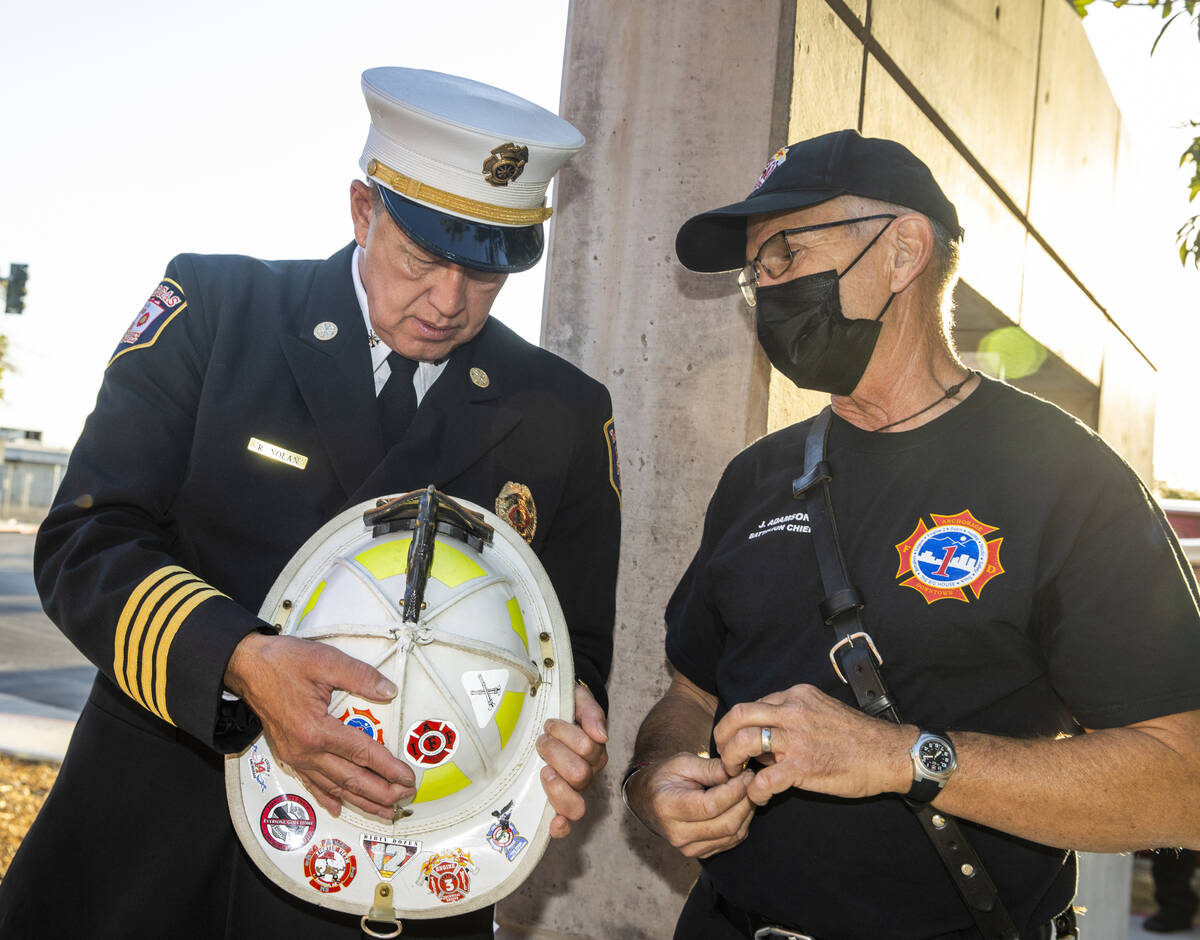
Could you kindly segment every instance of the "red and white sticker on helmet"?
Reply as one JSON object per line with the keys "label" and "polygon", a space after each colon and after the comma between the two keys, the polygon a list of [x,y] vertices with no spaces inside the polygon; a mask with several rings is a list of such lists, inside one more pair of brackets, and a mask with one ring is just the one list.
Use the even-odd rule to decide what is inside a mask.
{"label": "red and white sticker on helmet", "polygon": [[313,837],[316,826],[316,818],[312,805],[303,797],[296,794],[281,794],[268,802],[260,814],[260,830],[265,840],[274,848],[281,851],[292,851],[306,845]]}
{"label": "red and white sticker on helmet", "polygon": [[459,848],[432,854],[423,865],[416,884],[424,882],[429,891],[442,903],[452,903],[462,900],[469,894],[471,887],[471,873],[476,870],[469,853]]}
{"label": "red and white sticker on helmet", "polygon": [[327,838],[313,845],[306,854],[304,861],[304,874],[309,880],[310,887],[324,894],[336,893],[349,885],[356,875],[357,863],[350,846],[341,840],[334,838]]}
{"label": "red and white sticker on helmet", "polygon": [[435,719],[426,719],[416,723],[409,728],[405,738],[405,752],[408,758],[422,768],[439,766],[449,760],[457,748],[459,736],[458,732],[451,722]]}

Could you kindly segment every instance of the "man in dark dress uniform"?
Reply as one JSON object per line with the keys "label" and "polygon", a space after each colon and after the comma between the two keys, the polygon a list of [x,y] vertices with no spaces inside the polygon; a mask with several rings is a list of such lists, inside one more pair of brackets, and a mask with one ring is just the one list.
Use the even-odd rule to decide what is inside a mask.
{"label": "man in dark dress uniform", "polygon": [[[327,713],[336,688],[383,702],[397,691],[379,672],[329,646],[275,634],[255,613],[280,570],[307,538],[343,507],[428,486],[487,507],[516,498],[522,511],[507,516],[537,553],[557,592],[571,633],[577,678],[575,723],[551,720],[537,742],[543,783],[555,812],[550,834],[563,837],[584,812],[582,792],[605,763],[604,684],[610,666],[620,502],[611,402],[603,386],[488,317],[507,274],[532,267],[543,252],[544,193],[553,174],[584,142],[574,126],[520,98],[465,79],[408,69],[372,69],[362,79],[372,123],[361,165],[369,180],[350,186],[354,242],[325,261],[264,262],[248,257],[180,255],[119,343],[36,548],[35,572],[46,610],[100,671],[54,788],[0,888],[0,937],[358,937],[358,920],[297,901],[259,875],[233,834],[225,798],[222,761],[264,731],[274,752],[334,816],[343,803],[388,819],[413,793],[413,770],[385,747]],[[491,937],[491,908],[462,917],[404,923],[405,936]]]}

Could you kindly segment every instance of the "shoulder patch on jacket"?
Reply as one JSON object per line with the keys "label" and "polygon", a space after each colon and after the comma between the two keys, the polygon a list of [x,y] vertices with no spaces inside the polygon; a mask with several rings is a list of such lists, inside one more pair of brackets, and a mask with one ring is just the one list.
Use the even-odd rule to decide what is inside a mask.
{"label": "shoulder patch on jacket", "polygon": [[620,473],[615,426],[615,419],[611,418],[603,425],[609,460],[609,476],[610,482],[618,497],[619,506],[622,499],[622,495]]}
{"label": "shoulder patch on jacket", "polygon": [[109,364],[132,349],[152,346],[161,331],[171,319],[188,305],[180,285],[169,279],[164,279],[157,287],[124,333],[110,359]]}

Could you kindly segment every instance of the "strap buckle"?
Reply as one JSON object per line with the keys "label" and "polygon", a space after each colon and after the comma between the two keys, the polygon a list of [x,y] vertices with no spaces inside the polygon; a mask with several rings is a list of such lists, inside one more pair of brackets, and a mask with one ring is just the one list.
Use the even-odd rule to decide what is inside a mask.
{"label": "strap buckle", "polygon": [[841,647],[846,646],[853,648],[853,640],[857,638],[863,639],[878,664],[882,667],[883,661],[872,639],[868,633],[860,631],[848,635],[844,637],[830,648],[829,657],[834,670],[838,677],[846,685],[848,681],[840,669],[835,654]]}

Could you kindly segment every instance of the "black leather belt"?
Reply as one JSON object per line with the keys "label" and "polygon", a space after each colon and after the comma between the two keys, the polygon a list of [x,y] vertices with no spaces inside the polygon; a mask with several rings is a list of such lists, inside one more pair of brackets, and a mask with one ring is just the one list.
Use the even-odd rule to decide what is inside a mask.
{"label": "black leather belt", "polygon": [[715,910],[737,930],[749,938],[753,938],[757,931],[769,927],[774,927],[798,937],[807,937],[813,940],[819,939],[800,930],[766,918],[753,912],[746,911],[728,901],[723,895],[713,889],[712,894]]}
{"label": "black leather belt", "polygon": [[[747,938],[754,938],[758,931],[767,928],[775,928],[783,933],[776,935],[782,938],[790,934],[800,938],[820,939],[800,929],[743,909],[732,903],[710,885],[709,889],[713,900],[714,909],[733,927]],[[1054,936],[1053,927],[1050,922],[1022,936],[1024,940],[1051,940]],[[968,929],[948,934],[944,934],[930,940],[963,940],[972,936],[975,931]]]}

